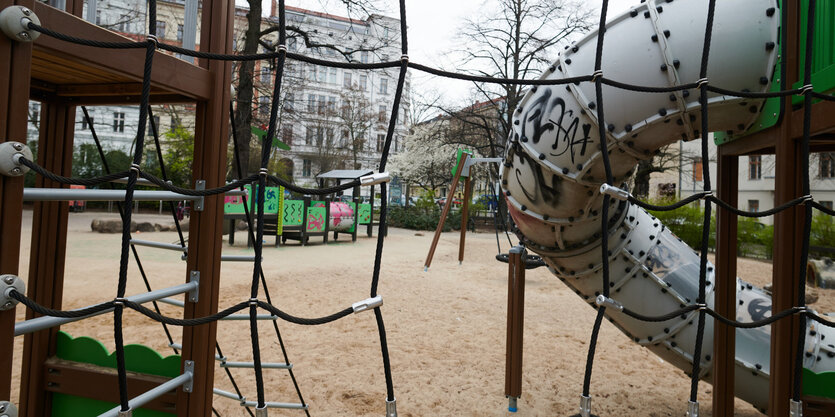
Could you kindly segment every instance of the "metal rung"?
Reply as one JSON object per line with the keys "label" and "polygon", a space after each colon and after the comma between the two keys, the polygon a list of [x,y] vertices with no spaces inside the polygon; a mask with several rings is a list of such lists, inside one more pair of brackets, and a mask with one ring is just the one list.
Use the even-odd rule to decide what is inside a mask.
{"label": "metal rung", "polygon": [[231,399],[241,401],[242,403],[246,401],[246,397],[244,396],[238,396],[237,394],[219,389],[215,388],[214,387],[213,391],[215,395],[217,395]]}
{"label": "metal rung", "polygon": [[[129,401],[129,409],[136,409],[177,388],[182,387],[183,392],[191,392],[194,372],[194,363],[191,361],[185,361],[185,373],[166,382],[134,398]],[[121,406],[116,407],[98,416],[100,417],[116,417],[120,414]]]}
{"label": "metal rung", "polygon": [[180,307],[184,307],[185,306],[185,302],[179,300],[168,298],[158,299],[159,302],[163,303]]}
{"label": "metal rung", "polygon": [[221,255],[221,261],[232,262],[255,262],[255,255]]}
{"label": "metal rung", "polygon": [[[224,368],[254,368],[254,362],[225,362],[221,362],[220,366]],[[292,364],[278,363],[261,363],[261,368],[272,369],[292,369]]]}
{"label": "metal rung", "polygon": [[[306,404],[291,403],[269,402],[265,402],[265,406],[268,408],[296,409],[308,410],[308,405]],[[241,405],[249,407],[256,407],[258,406],[257,402],[253,401],[245,401]]]}
{"label": "metal rung", "polygon": [[177,251],[182,252],[186,252],[187,248],[182,246],[178,244],[174,244],[159,242],[136,239],[131,239],[130,242],[132,245],[150,247],[169,250]]}
{"label": "metal rung", "polygon": [[[182,345],[183,344],[173,343],[169,343],[169,347],[171,347],[178,350],[183,350]],[[225,357],[222,357],[217,354],[215,354],[215,359],[219,361],[221,361],[225,360]]]}

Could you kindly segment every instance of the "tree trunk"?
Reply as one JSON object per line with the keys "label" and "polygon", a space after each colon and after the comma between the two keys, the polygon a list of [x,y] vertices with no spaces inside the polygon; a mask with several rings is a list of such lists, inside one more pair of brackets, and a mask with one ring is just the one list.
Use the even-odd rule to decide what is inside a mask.
{"label": "tree trunk", "polygon": [[633,194],[644,199],[649,196],[650,188],[650,176],[653,171],[652,159],[646,160],[639,161],[637,171],[635,177],[635,188]]}
{"label": "tree trunk", "polygon": [[[238,85],[236,97],[237,106],[235,111],[236,125],[236,131],[240,152],[243,176],[250,175],[251,127],[254,95],[253,88],[254,61],[239,62],[238,71]],[[260,35],[261,11],[261,0],[248,0],[249,10],[247,17],[247,28],[244,38],[243,54],[253,54],[257,52]]]}

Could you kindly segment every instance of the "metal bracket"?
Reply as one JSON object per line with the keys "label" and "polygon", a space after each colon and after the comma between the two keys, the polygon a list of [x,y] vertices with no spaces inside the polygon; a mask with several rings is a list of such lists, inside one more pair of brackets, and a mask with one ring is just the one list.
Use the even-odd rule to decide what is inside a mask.
{"label": "metal bracket", "polygon": [[699,402],[689,401],[688,404],[688,409],[686,415],[688,417],[698,417],[699,415]]}
{"label": "metal bracket", "polygon": [[389,182],[392,178],[388,172],[383,172],[381,173],[373,173],[359,178],[361,186],[371,186]]}
{"label": "metal bracket", "polygon": [[465,177],[469,175],[469,170],[471,166],[477,163],[496,163],[500,165],[504,161],[503,158],[494,158],[468,157],[466,161],[462,170],[461,176]]}
{"label": "metal bracket", "polygon": [[19,142],[10,141],[6,142],[0,143],[0,174],[8,176],[21,176],[25,174],[29,171],[29,168],[19,163],[19,158],[23,157],[29,160],[33,160],[33,156],[29,147]]}
{"label": "metal bracket", "polygon": [[258,417],[268,417],[268,409],[266,405],[262,408],[255,407],[255,416]]}
{"label": "metal bracket", "polygon": [[367,310],[375,308],[383,305],[383,301],[381,295],[377,295],[377,296],[360,301],[352,304],[352,308],[354,313],[358,313]]}
{"label": "metal bracket", "polygon": [[606,297],[602,294],[597,296],[595,300],[596,305],[601,306],[605,306],[605,307],[617,309],[619,311],[623,311],[623,305],[619,302],[611,298]]}
{"label": "metal bracket", "polygon": [[[205,197],[201,197],[197,200],[195,200],[194,206],[194,210],[197,211],[202,212],[204,208]],[[197,180],[195,184],[195,190],[206,190],[206,180]]]}
{"label": "metal bracket", "polygon": [[33,23],[40,26],[40,21],[33,11],[23,6],[10,6],[0,12],[0,28],[7,37],[22,42],[30,42],[35,40],[41,34],[28,28],[28,24]]}
{"label": "metal bracket", "polygon": [[802,417],[803,415],[803,410],[802,401],[796,401],[792,399],[791,401],[790,399],[790,417]]}
{"label": "metal bracket", "polygon": [[20,277],[10,274],[0,275],[0,311],[13,309],[17,305],[18,301],[16,299],[9,297],[9,291],[14,290],[18,292],[18,293],[25,294],[25,283]]}
{"label": "metal bracket", "polygon": [[200,271],[190,271],[190,278],[189,282],[194,282],[198,284],[195,289],[188,292],[188,301],[196,304],[199,300],[199,293]]}
{"label": "metal bracket", "polygon": [[118,412],[118,417],[132,417],[132,412],[133,410],[129,408],[128,410]]}
{"label": "metal bracket", "polygon": [[18,410],[14,404],[8,401],[0,401],[0,417],[18,417]]}
{"label": "metal bracket", "polygon": [[386,417],[397,417],[396,402],[396,398],[395,398],[390,401],[386,399]]}
{"label": "metal bracket", "polygon": [[190,394],[193,390],[194,372],[194,361],[186,360],[184,363],[184,373],[191,374],[192,378],[183,385],[183,391]]}
{"label": "metal bracket", "polygon": [[591,397],[589,396],[581,395],[580,412],[580,416],[583,417],[591,417]]}
{"label": "metal bracket", "polygon": [[600,186],[600,193],[604,195],[609,195],[613,198],[623,201],[628,200],[630,195],[628,191],[612,186],[605,183]]}

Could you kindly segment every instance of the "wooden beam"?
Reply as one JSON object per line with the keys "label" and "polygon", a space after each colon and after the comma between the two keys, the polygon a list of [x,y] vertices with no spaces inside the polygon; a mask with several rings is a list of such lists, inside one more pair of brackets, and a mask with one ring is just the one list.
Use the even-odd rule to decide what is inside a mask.
{"label": "wooden beam", "polygon": [[[227,146],[229,131],[229,108],[231,97],[231,66],[229,62],[199,60],[199,65],[207,70],[211,76],[209,100],[197,103],[194,146],[193,178],[205,180],[207,188],[222,186],[225,182]],[[210,196],[205,199],[203,212],[192,213],[190,227],[188,271],[200,271],[199,303],[186,303],[184,317],[190,318],[210,315],[218,311],[218,303],[220,283],[220,257],[222,240],[223,196]],[[217,322],[210,324],[183,328],[183,359],[194,361],[194,385],[191,394],[180,392],[178,398],[178,416],[202,417],[211,415],[215,364],[214,360],[217,326]],[[230,53],[232,44],[235,5],[233,1],[204,0],[201,27],[213,30],[201,30],[201,43],[209,52]]]}
{"label": "wooden beam", "polygon": [[[28,100],[32,47],[31,43],[18,43],[5,36],[0,36],[0,142],[11,141],[26,142],[28,117]],[[9,177],[0,175],[0,245],[3,249],[0,253],[0,274],[19,274],[20,243],[21,233],[23,177]],[[0,311],[0,400],[6,400],[18,403],[11,398],[15,314],[14,310]],[[32,8],[34,0],[0,0],[0,10],[16,4]]]}
{"label": "wooden beam", "polygon": [[463,152],[457,169],[448,193],[447,194],[445,203],[435,232],[433,238],[424,266],[426,271],[430,267],[445,221],[448,214],[449,213],[457,186],[467,159],[469,155]]}
{"label": "wooden beam", "polygon": [[[66,202],[35,202],[33,213],[33,222],[27,291],[28,297],[48,308],[61,309],[62,301],[69,207]],[[50,415],[51,397],[44,389],[44,362],[54,354],[58,327],[24,335],[24,343],[20,387],[21,396],[20,415],[32,417]],[[42,103],[38,163],[49,171],[65,176],[70,176],[73,151],[73,139],[75,124],[75,108],[62,103]],[[36,186],[42,188],[70,188],[65,185],[37,176]],[[26,318],[32,319],[41,315],[27,309]]]}
{"label": "wooden beam", "polygon": [[525,272],[526,251],[523,246],[516,246],[509,251],[508,258],[508,293],[507,316],[506,361],[505,384],[505,395],[510,398],[512,403],[521,396],[522,388],[522,373],[524,318]]}
{"label": "wooden beam", "polygon": [[464,199],[462,207],[461,227],[459,243],[459,254],[458,259],[460,265],[463,261],[464,257],[466,233],[467,229],[469,204],[471,197],[471,178],[468,176],[465,181],[464,188]]}
{"label": "wooden beam", "polygon": [[[835,112],[835,102],[825,101],[813,103],[812,108],[810,131],[810,136],[816,136],[835,132],[835,117],[831,117]],[[792,112],[791,117],[791,137],[796,138],[802,137],[803,133],[803,124],[804,112],[802,108]]]}
{"label": "wooden beam", "polygon": [[[42,34],[35,42],[34,50],[37,65],[48,58],[53,64],[44,63],[45,68],[54,65],[54,61],[59,59],[65,65],[87,68],[91,75],[100,73],[104,76],[115,77],[119,80],[129,82],[140,82],[143,76],[145,49],[108,50],[65,42]],[[210,97],[213,80],[208,70],[188,63],[173,56],[158,52],[154,57],[152,86],[196,100],[206,100]],[[80,38],[114,42],[133,41],[127,38],[36,1],[33,9],[45,27],[57,30]]]}
{"label": "wooden beam", "polygon": [[[43,378],[43,389],[52,393],[59,393],[101,401],[113,403],[115,408],[119,400],[118,374],[116,369],[89,364],[64,360],[52,357],[45,362]],[[134,398],[170,380],[165,377],[137,373],[128,371],[127,375],[128,379],[128,397]],[[177,395],[173,390],[161,396],[142,407],[144,409],[170,413],[176,412],[176,405]]]}
{"label": "wooden beam", "polygon": [[[716,264],[715,292],[714,305],[715,311],[725,317],[733,319],[737,318],[737,283],[736,279],[737,257],[737,215],[719,206],[717,215]],[[714,352],[713,375],[713,416],[730,416],[734,415],[735,357],[735,328],[714,320],[714,337],[713,348]],[[718,198],[735,207],[738,205],[738,156],[725,155],[725,146],[719,146],[718,163],[717,172]]]}
{"label": "wooden beam", "polygon": [[[778,312],[793,307],[798,297],[801,243],[803,236],[804,206],[797,206],[774,215],[774,240],[781,243],[773,246],[773,278],[772,312]],[[770,358],[769,402],[768,411],[770,416],[783,417],[789,415],[789,403],[792,393],[799,323],[797,315],[772,323]],[[775,206],[791,200],[801,195],[801,187],[799,171],[801,157],[799,144],[792,134],[794,130],[794,117],[783,117],[781,125],[776,128],[781,134],[775,148]],[[787,71],[784,75],[788,85],[793,85],[799,78],[798,68],[799,64],[800,1],[794,0],[785,2],[782,12],[785,14],[787,34],[785,59]],[[786,111],[792,108],[791,96],[783,99]]]}

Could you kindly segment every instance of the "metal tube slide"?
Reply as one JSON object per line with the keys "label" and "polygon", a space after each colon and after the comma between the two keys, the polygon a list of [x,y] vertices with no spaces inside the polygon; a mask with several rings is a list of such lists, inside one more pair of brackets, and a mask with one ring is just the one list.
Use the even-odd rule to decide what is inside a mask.
{"label": "metal tube slide", "polygon": [[[608,152],[616,187],[622,188],[638,162],[651,157],[659,148],[677,141],[700,138],[701,117],[698,90],[669,93],[640,93],[603,85],[603,100],[608,150],[600,149],[594,83],[532,87],[517,107],[502,176],[509,209],[528,248],[541,255],[555,275],[591,305],[602,290],[601,211],[603,199],[599,189],[606,177],[601,152]],[[627,202],[611,198],[608,245],[612,297],[631,310],[647,316],[661,315],[694,303],[698,296],[699,256],[646,211]],[[607,23],[601,67],[606,78],[643,86],[673,86],[698,81],[707,13],[707,2],[648,0]],[[780,20],[776,0],[719,0],[716,7],[708,71],[710,84],[737,91],[766,91],[771,84],[778,50],[767,46],[777,42]],[[651,323],[637,321],[612,308],[605,313],[626,335],[684,371],[691,372],[696,335],[695,311],[667,322]],[[764,411],[768,403],[770,326],[736,331],[736,395]],[[710,131],[745,131],[753,124],[764,101],[710,94],[708,98]],[[558,79],[593,73],[597,40],[596,31],[563,52],[557,61],[541,78]],[[807,335],[804,366],[816,373],[835,370],[835,350],[821,341],[835,339],[833,330],[811,323]],[[760,289],[739,280],[737,321],[759,320],[771,314],[771,298]],[[708,316],[704,335],[701,379],[712,380],[713,319]],[[707,305],[713,306],[714,269],[708,265]]]}
{"label": "metal tube slide", "polygon": [[[45,316],[16,323],[15,328],[15,336],[17,336],[81,320],[103,314],[113,311],[113,307],[100,312],[77,318],[68,318]],[[197,290],[200,282],[193,281],[172,287],[153,291],[125,298],[133,302],[141,304],[179,294],[192,292]]]}

